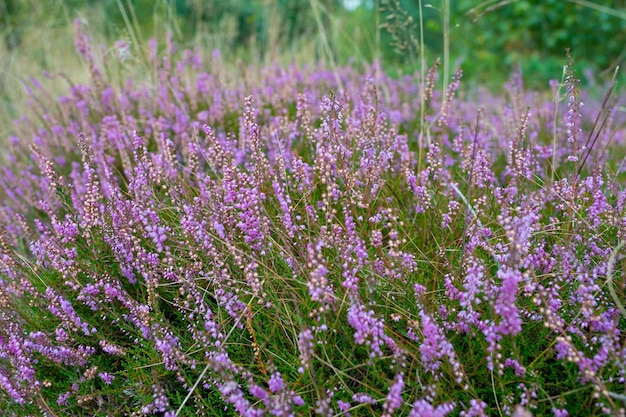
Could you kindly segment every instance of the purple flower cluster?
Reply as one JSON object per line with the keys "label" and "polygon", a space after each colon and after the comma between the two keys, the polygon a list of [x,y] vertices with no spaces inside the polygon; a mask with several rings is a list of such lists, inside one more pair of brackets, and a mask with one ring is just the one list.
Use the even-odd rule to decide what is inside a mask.
{"label": "purple flower cluster", "polygon": [[[76,45],[92,75],[91,84],[71,86],[66,97],[53,98],[32,80],[30,112],[15,122],[0,180],[0,409],[8,415],[63,414],[141,415],[196,415],[218,407],[220,414],[250,416],[340,415],[483,416],[496,409],[505,414],[576,415],[581,404],[608,414],[622,414],[626,363],[624,292],[626,207],[623,173],[626,119],[618,112],[585,134],[587,108],[592,115],[611,114],[608,104],[584,96],[570,73],[562,98],[556,85],[553,102],[539,94],[525,93],[519,77],[512,80],[507,99],[483,93],[479,100],[465,100],[459,70],[445,93],[435,90],[437,67],[428,72],[424,92],[418,74],[389,78],[377,62],[365,69],[286,66],[250,69],[249,76],[231,80],[218,54],[177,53],[171,39],[161,56],[154,42],[148,55],[152,82],[131,81],[108,86],[106,71],[79,22]],[[129,45],[116,43],[121,65],[128,65]]]}

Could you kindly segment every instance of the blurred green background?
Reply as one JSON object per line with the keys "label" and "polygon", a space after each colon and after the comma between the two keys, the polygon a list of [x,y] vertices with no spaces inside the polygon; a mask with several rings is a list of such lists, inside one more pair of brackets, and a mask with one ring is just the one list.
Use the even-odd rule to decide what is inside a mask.
{"label": "blurred green background", "polygon": [[[487,86],[493,89],[501,88],[512,72],[521,72],[527,85],[534,88],[547,89],[549,79],[560,79],[566,59],[566,48],[570,48],[581,79],[586,83],[588,75],[603,80],[609,78],[615,66],[624,62],[626,55],[626,0],[249,0],[0,0],[0,95],[3,101],[3,110],[15,114],[13,99],[22,79],[29,75],[40,76],[42,71],[62,71],[79,83],[86,75],[83,65],[75,54],[73,38],[73,19],[80,18],[98,44],[107,45],[104,50],[106,56],[115,41],[122,39],[132,44],[131,57],[138,60],[149,38],[164,39],[166,32],[171,32],[178,46],[221,51],[225,65],[255,64],[327,61],[330,65],[361,64],[379,58],[389,72],[406,72],[419,68],[421,49],[429,65],[444,54],[444,39],[448,39],[450,72],[460,64],[464,71],[464,84]],[[420,41],[420,14],[423,21],[423,50]]]}

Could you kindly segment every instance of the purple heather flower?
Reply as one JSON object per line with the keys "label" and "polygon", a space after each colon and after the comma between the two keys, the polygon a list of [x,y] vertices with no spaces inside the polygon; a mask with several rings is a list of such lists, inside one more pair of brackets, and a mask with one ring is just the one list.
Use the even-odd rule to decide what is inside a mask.
{"label": "purple heather flower", "polygon": [[257,398],[261,400],[264,400],[270,397],[266,390],[261,387],[260,386],[255,384],[251,384],[250,386],[249,384],[249,390],[252,395]]}
{"label": "purple heather flower", "polygon": [[339,400],[337,402],[337,406],[338,406],[341,412],[348,416],[351,414],[347,411],[351,408],[351,403]]}
{"label": "purple heather flower", "polygon": [[517,335],[522,329],[522,323],[516,303],[518,289],[518,285],[521,280],[521,272],[506,268],[498,271],[497,276],[500,278],[502,283],[499,295],[497,299],[495,308],[496,312],[500,317],[500,321],[497,327],[497,331],[503,335]]}
{"label": "purple heather flower", "polygon": [[309,244],[308,251],[309,264],[311,269],[309,282],[307,284],[312,301],[324,301],[329,294],[330,290],[327,275],[329,272],[325,265],[322,254],[323,243],[321,240],[314,246]]}
{"label": "purple heather flower", "polygon": [[301,396],[297,395],[296,395],[292,397],[292,399],[293,403],[297,406],[303,406],[305,405],[305,401],[304,400]]}
{"label": "purple heather flower", "polygon": [[66,392],[61,394],[60,393],[56,401],[58,405],[67,405],[68,401],[67,401],[70,397],[71,396],[71,392],[69,391]]}
{"label": "purple heather flower", "polygon": [[305,329],[299,333],[298,338],[298,342],[300,365],[299,371],[301,374],[305,370],[310,368],[313,356],[314,350],[314,337],[313,332],[309,329]]}
{"label": "purple heather flower", "polygon": [[399,408],[400,408],[403,402],[402,398],[404,385],[404,377],[402,373],[398,373],[395,377],[392,385],[390,386],[388,394],[385,401],[383,405],[383,416],[391,416]]}
{"label": "purple heather flower", "polygon": [[456,357],[453,346],[446,338],[442,330],[432,318],[432,317],[423,311],[420,314],[423,339],[416,336],[411,329],[408,336],[417,341],[421,341],[419,348],[423,365],[429,371],[434,373],[440,369],[442,357],[448,357],[448,360],[456,366]]}
{"label": "purple heather flower", "polygon": [[521,377],[525,375],[526,373],[526,368],[521,365],[517,360],[509,358],[507,358],[504,362],[504,366],[507,367],[513,368],[515,375]]}
{"label": "purple heather flower", "polygon": [[277,393],[279,391],[283,389],[284,383],[284,382],[280,373],[281,372],[276,372],[271,375],[271,376],[268,383],[270,391],[273,393]]}
{"label": "purple heather flower", "polygon": [[466,411],[461,411],[460,416],[463,417],[487,417],[486,408],[487,410],[487,404],[481,400],[473,399],[470,402],[470,408]]}
{"label": "purple heather flower", "polygon": [[413,404],[413,408],[409,414],[409,417],[444,417],[452,412],[455,408],[454,403],[445,403],[440,405],[436,407],[432,405],[432,404],[425,400],[419,400]]}
{"label": "purple heather flower", "polygon": [[105,384],[110,385],[115,377],[115,376],[105,372],[101,372],[97,374],[104,382]]}
{"label": "purple heather flower", "polygon": [[359,303],[353,303],[348,310],[347,316],[349,325],[355,330],[354,337],[356,343],[360,345],[365,343],[370,349],[370,357],[380,356],[384,355],[381,349],[384,345],[395,351],[396,345],[392,338],[386,336],[384,330],[384,322],[381,318],[376,318],[374,310],[367,310],[365,306]]}
{"label": "purple heather flower", "polygon": [[357,393],[352,396],[352,398],[355,402],[363,404],[363,403],[370,404],[375,404],[378,402],[368,394],[364,393]]}

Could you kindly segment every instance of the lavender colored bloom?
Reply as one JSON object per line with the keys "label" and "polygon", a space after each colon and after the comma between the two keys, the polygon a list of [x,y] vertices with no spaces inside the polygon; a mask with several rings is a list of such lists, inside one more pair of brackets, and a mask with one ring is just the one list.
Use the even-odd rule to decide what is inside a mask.
{"label": "lavender colored bloom", "polygon": [[305,329],[299,333],[298,337],[298,341],[300,365],[299,372],[303,372],[311,367],[311,361],[313,357],[314,349],[314,337],[313,332],[309,329]]}
{"label": "lavender colored bloom", "polygon": [[56,402],[60,405],[67,405],[67,401],[70,397],[71,396],[71,392],[68,391],[59,395]]}
{"label": "lavender colored bloom", "polygon": [[328,283],[327,274],[329,272],[324,263],[321,251],[323,247],[323,242],[319,241],[317,245],[313,247],[312,245],[308,248],[310,268],[311,268],[310,279],[307,285],[312,301],[325,301],[330,290]]}
{"label": "lavender colored bloom", "polygon": [[369,394],[363,393],[355,393],[352,398],[354,401],[358,403],[375,404],[377,403],[375,399],[372,398]]}
{"label": "lavender colored bloom", "polygon": [[284,382],[280,373],[281,372],[276,372],[272,374],[268,383],[270,390],[272,393],[276,393],[281,390],[283,389],[284,383]]}
{"label": "lavender colored bloom", "polygon": [[470,408],[466,411],[461,411],[460,416],[463,417],[486,417],[487,415],[486,411],[487,407],[486,403],[480,400],[472,399],[470,402]]}
{"label": "lavender colored bloom", "polygon": [[526,373],[526,368],[521,365],[517,360],[509,358],[507,358],[504,362],[504,366],[507,367],[513,368],[516,376],[524,376]]}
{"label": "lavender colored bloom", "polygon": [[252,395],[261,400],[266,400],[269,396],[267,392],[263,388],[258,385],[254,384],[253,384],[249,386],[249,390]]}
{"label": "lavender colored bloom", "polygon": [[[440,369],[442,363],[441,359],[445,357],[457,367],[454,348],[450,342],[446,340],[445,336],[441,328],[433,321],[432,317],[423,311],[420,314],[423,338],[419,347],[422,362],[427,370],[434,373]],[[415,340],[420,340],[411,331],[410,333]]]}
{"label": "lavender colored bloom", "polygon": [[351,404],[348,402],[342,401],[340,400],[336,402],[341,412],[345,413],[344,414],[349,416],[351,414],[347,411],[351,408]]}
{"label": "lavender colored bloom", "polygon": [[103,380],[105,384],[110,385],[113,381],[115,378],[116,377],[106,372],[97,373],[99,374],[97,375]]}
{"label": "lavender colored bloom", "polygon": [[455,407],[453,403],[447,403],[440,405],[436,407],[432,405],[432,404],[425,400],[419,400],[414,403],[413,407],[409,415],[411,417],[444,417],[449,414],[453,411]]}
{"label": "lavender colored bloom", "polygon": [[384,330],[384,322],[380,319],[375,317],[375,312],[372,310],[366,310],[366,307],[361,304],[352,304],[349,309],[347,315],[350,326],[355,330],[354,339],[357,344],[366,344],[370,349],[370,357],[383,356],[382,347],[385,345],[391,349],[395,349],[396,346],[392,339],[386,336]]}
{"label": "lavender colored bloom", "polygon": [[502,280],[502,284],[498,298],[496,302],[496,311],[500,317],[500,321],[497,328],[498,332],[503,335],[514,335],[520,332],[522,327],[522,321],[519,316],[519,312],[516,306],[516,301],[518,289],[518,285],[521,280],[521,274],[517,271],[509,269],[500,269],[497,275]]}
{"label": "lavender colored bloom", "polygon": [[383,405],[383,416],[391,416],[399,408],[400,408],[403,402],[402,398],[403,394],[404,382],[404,377],[402,373],[400,373],[395,376],[393,384],[390,386],[388,394],[385,401]]}

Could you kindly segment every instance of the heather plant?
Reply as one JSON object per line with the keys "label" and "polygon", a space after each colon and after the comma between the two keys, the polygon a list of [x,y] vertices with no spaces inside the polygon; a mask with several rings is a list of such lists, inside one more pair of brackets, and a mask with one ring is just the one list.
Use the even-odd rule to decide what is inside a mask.
{"label": "heather plant", "polygon": [[77,23],[77,47],[91,72],[91,84],[70,86],[67,95],[54,98],[32,79],[30,112],[15,122],[0,180],[0,390],[4,415],[136,415],[352,416],[624,415],[626,362],[624,293],[626,218],[624,118],[612,84],[603,100],[588,98],[579,89],[571,64],[548,96],[525,91],[519,77],[513,77],[503,98],[485,94],[470,99],[463,94],[460,69],[443,91],[437,88],[437,66],[427,73],[389,79],[378,62],[365,68],[285,67],[250,68],[247,77],[229,78],[217,52],[207,59],[192,52],[177,53],[171,41],[161,53],[153,42],[149,56],[153,81],[111,85],[90,42]]}

